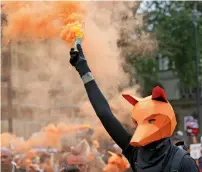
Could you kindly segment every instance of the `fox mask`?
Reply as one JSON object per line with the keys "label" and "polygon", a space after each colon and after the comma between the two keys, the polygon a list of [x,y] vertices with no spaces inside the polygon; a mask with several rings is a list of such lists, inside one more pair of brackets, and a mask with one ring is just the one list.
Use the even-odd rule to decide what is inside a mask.
{"label": "fox mask", "polygon": [[152,94],[153,95],[143,98],[141,98],[133,97],[129,95],[123,95],[123,96],[128,102],[134,106],[133,108],[132,115],[131,117],[133,122],[136,126],[136,130],[130,142],[131,145],[136,147],[140,146],[144,146],[161,139],[166,138],[172,136],[173,133],[177,124],[174,111],[172,107],[168,101],[165,93],[163,89],[157,86],[153,89]]}

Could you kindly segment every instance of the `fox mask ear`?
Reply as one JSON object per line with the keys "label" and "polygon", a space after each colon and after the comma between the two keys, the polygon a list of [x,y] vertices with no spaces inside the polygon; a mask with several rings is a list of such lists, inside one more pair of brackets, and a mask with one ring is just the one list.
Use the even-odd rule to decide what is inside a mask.
{"label": "fox mask ear", "polygon": [[131,104],[134,106],[138,101],[136,99],[129,95],[125,94],[121,95]]}
{"label": "fox mask ear", "polygon": [[[152,94],[152,98],[150,99],[164,102],[168,102],[168,100],[165,92],[164,89],[160,88],[162,87],[156,86],[158,87],[153,88]],[[126,94],[121,95],[131,104],[134,106],[138,101],[138,100],[130,95]]]}
{"label": "fox mask ear", "polygon": [[158,87],[153,88],[152,95],[152,99],[155,100],[159,101],[168,102],[168,100],[165,92],[164,89],[160,88],[162,87],[156,86]]}

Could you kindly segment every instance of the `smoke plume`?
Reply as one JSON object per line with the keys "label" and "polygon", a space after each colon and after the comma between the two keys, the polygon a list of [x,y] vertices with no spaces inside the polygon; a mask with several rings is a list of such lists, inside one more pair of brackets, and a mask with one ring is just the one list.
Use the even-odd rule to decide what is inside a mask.
{"label": "smoke plume", "polygon": [[[15,99],[20,110],[22,104],[28,107],[36,107],[29,113],[23,114],[23,118],[33,120],[38,122],[43,121],[56,124],[62,121],[68,124],[89,124],[95,128],[95,133],[97,136],[106,134],[89,103],[83,84],[76,71],[69,63],[69,52],[72,41],[64,41],[60,39],[60,34],[64,24],[64,18],[70,16],[70,14],[78,14],[75,18],[84,23],[84,39],[82,44],[86,58],[94,76],[100,88],[107,99],[115,115],[125,124],[131,126],[130,115],[132,108],[121,96],[121,93],[126,93],[138,96],[138,85],[134,85],[131,89],[129,85],[130,76],[123,71],[124,57],[129,51],[139,55],[147,53],[151,53],[156,46],[156,42],[146,33],[140,33],[136,32],[136,28],[143,27],[143,20],[141,15],[134,14],[134,10],[138,8],[139,2],[56,2],[34,1],[32,2],[4,2],[3,9],[7,16],[7,26],[4,27],[3,34],[4,46],[10,48],[13,63],[12,74],[13,87],[17,93]],[[117,41],[125,34],[126,46],[117,47]],[[61,18],[61,14],[68,15]],[[132,36],[136,34],[136,41]],[[18,113],[22,114],[22,110]]]}

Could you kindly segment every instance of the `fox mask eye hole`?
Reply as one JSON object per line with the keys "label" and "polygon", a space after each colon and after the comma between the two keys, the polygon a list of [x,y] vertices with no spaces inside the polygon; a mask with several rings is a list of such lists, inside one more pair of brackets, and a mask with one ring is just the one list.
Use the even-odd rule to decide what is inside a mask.
{"label": "fox mask eye hole", "polygon": [[151,119],[147,121],[150,123],[148,124],[155,124],[153,123],[157,120],[155,119]]}
{"label": "fox mask eye hole", "polygon": [[138,125],[137,121],[134,119],[132,119],[132,120],[136,127]]}

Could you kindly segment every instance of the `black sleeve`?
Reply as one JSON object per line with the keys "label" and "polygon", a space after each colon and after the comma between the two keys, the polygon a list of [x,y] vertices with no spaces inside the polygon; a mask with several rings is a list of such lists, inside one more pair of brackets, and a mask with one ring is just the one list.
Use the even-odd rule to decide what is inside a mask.
{"label": "black sleeve", "polygon": [[98,87],[95,81],[93,80],[85,84],[85,87],[90,101],[97,115],[101,121],[104,127],[109,134],[112,138],[119,146],[122,150],[125,150],[128,145],[131,138],[131,136],[127,131],[116,118],[112,113],[108,103]]}
{"label": "black sleeve", "polygon": [[181,166],[179,172],[199,172],[198,165],[197,167],[196,161],[189,156],[185,156],[182,161],[181,164]]}

